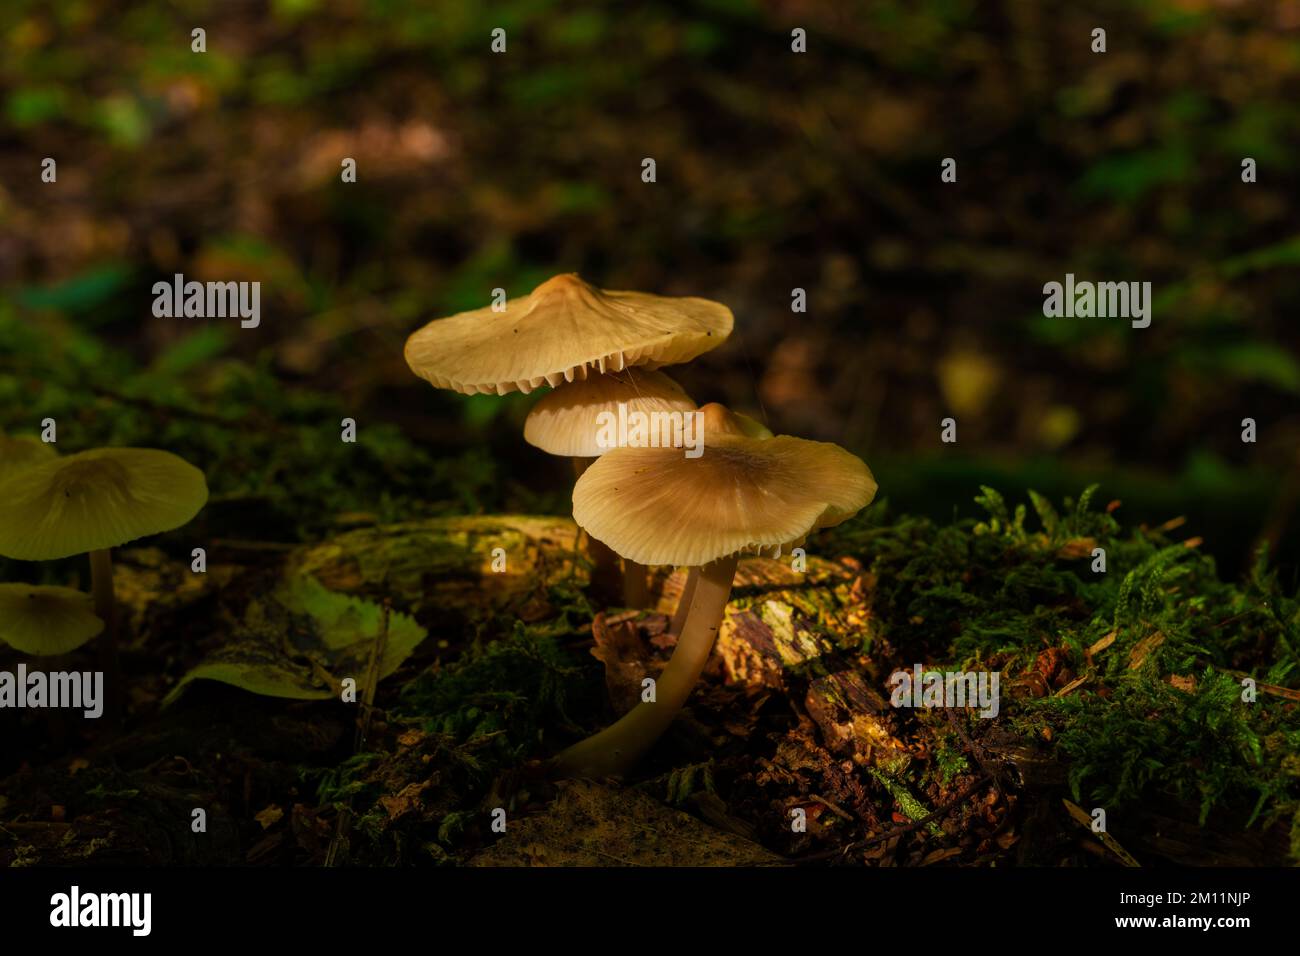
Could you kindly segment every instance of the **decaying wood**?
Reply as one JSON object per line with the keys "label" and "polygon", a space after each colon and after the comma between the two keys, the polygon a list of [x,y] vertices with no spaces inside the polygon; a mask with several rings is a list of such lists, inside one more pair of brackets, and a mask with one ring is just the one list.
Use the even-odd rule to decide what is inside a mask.
{"label": "decaying wood", "polygon": [[569,578],[585,585],[585,570],[574,549],[577,530],[571,520],[548,517],[506,515],[431,519],[352,531],[325,542],[296,549],[288,557],[288,572],[310,574],[331,590],[378,599],[391,598],[395,607],[413,610],[445,610],[459,617],[475,618],[523,602],[550,583]]}

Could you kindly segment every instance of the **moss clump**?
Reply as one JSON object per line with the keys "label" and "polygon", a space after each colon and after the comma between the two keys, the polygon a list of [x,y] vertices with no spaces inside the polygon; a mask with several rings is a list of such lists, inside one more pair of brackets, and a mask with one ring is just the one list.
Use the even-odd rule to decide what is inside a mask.
{"label": "moss clump", "polygon": [[[483,844],[486,809],[501,804],[514,812],[514,793],[498,794],[499,778],[553,748],[547,734],[582,732],[569,717],[569,707],[591,708],[603,698],[598,666],[563,647],[562,639],[576,634],[576,616],[589,613],[581,597],[566,586],[548,588],[548,599],[560,611],[546,622],[530,626],[516,620],[508,637],[471,644],[454,662],[435,664],[405,686],[388,714],[393,728],[403,728],[392,751],[357,755],[319,780],[318,799],[357,811],[353,830],[364,842],[352,850],[370,860],[377,855],[385,862],[454,862]],[[589,721],[593,716],[580,709],[578,715]]]}
{"label": "moss clump", "polygon": [[[537,752],[544,733],[562,729],[579,732],[565,709],[572,700],[599,700],[600,687],[593,667],[583,666],[569,653],[561,649],[554,636],[517,622],[514,632],[505,639],[474,645],[455,663],[426,673],[405,688],[395,715],[404,720],[418,720],[426,731],[445,735],[458,745],[491,741],[483,756],[490,755],[484,769],[498,769],[518,764]],[[591,694],[579,699],[577,694],[585,682]]]}
{"label": "moss clump", "polygon": [[1118,682],[1109,698],[1089,694],[1047,699],[1029,710],[1031,718],[1055,726],[1056,747],[1071,761],[1070,784],[1075,800],[1097,800],[1110,805],[1126,803],[1156,791],[1168,793],[1181,803],[1197,807],[1201,824],[1221,801],[1252,797],[1248,826],[1268,807],[1279,813],[1295,807],[1297,775],[1287,770],[1287,756],[1300,752],[1300,725],[1281,706],[1262,701],[1244,703],[1239,680],[1208,668],[1199,676],[1194,690],[1182,690],[1160,679],[1153,670]]}
{"label": "moss clump", "polygon": [[[1001,670],[1005,702],[1001,718],[1022,735],[1048,741],[1069,766],[1069,784],[1075,799],[1119,805],[1162,796],[1194,809],[1202,824],[1220,808],[1245,826],[1292,819],[1300,833],[1300,714],[1294,692],[1300,684],[1300,600],[1285,591],[1262,550],[1246,579],[1237,585],[1219,580],[1213,559],[1199,550],[1198,540],[1170,541],[1177,520],[1157,529],[1122,529],[1112,512],[1092,509],[1093,487],[1060,510],[1030,491],[1035,527],[1025,505],[1010,508],[1000,493],[985,487],[976,499],[988,517],[939,527],[929,520],[904,516],[891,521],[882,505],[855,527],[834,535],[834,548],[858,556],[873,576],[872,619],[864,649],[869,654],[956,668]],[[936,747],[936,775],[946,782],[959,769],[950,748]],[[1266,687],[1246,701],[1242,680],[1248,676]],[[1094,570],[1094,548],[1105,552],[1106,571]]]}

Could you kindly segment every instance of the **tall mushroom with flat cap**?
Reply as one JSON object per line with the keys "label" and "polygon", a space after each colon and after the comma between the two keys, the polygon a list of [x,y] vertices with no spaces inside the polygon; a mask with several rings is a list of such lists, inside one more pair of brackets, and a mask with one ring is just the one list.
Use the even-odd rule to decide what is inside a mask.
{"label": "tall mushroom with flat cap", "polygon": [[203,473],[174,454],[152,449],[106,448],[60,457],[13,471],[0,481],[0,556],[29,561],[53,560],[84,553],[89,554],[95,614],[103,621],[104,658],[107,668],[116,671],[115,610],[110,549],[139,538],[172,530],[189,522],[207,502],[208,490]]}
{"label": "tall mushroom with flat cap", "polygon": [[574,274],[562,274],[545,281],[529,294],[508,303],[501,312],[487,307],[432,321],[409,337],[404,353],[411,370],[437,387],[469,394],[505,394],[517,390],[526,394],[543,385],[557,386],[585,378],[593,370],[601,373],[639,366],[652,369],[688,361],[720,344],[731,332],[734,317],[725,305],[705,299],[597,289]]}
{"label": "tall mushroom with flat cap", "polygon": [[[637,292],[600,290],[573,274],[560,274],[544,282],[527,295],[508,302],[502,311],[487,307],[432,321],[409,337],[404,350],[407,363],[415,373],[437,387],[469,394],[527,393],[546,384],[557,389],[557,394],[592,377],[633,368],[650,370],[690,360],[722,343],[730,335],[734,320],[730,309],[720,303],[696,297],[669,297]],[[595,545],[591,551],[599,572],[613,558]],[[575,472],[581,474],[591,456],[573,456]]]}
{"label": "tall mushroom with flat cap", "polygon": [[11,583],[0,585],[0,641],[28,654],[41,656],[65,654],[79,647],[103,631],[104,621],[93,613],[91,596],[74,589]]}
{"label": "tall mushroom with flat cap", "polygon": [[657,683],[655,703],[641,703],[612,726],[560,753],[552,765],[561,776],[602,776],[626,772],[670,725],[703,671],[723,618],[740,553],[777,555],[801,543],[811,532],[846,521],[872,500],[878,487],[866,463],[838,446],[786,436],[763,437],[751,423],[713,403],[701,409],[705,417],[704,454],[691,460],[670,449],[621,447],[602,456],[579,478],[574,491],[574,518],[579,525],[619,554],[647,565],[669,564],[700,569],[673,656]]}
{"label": "tall mushroom with flat cap", "polygon": [[[621,444],[684,448],[687,442],[698,440],[691,420],[684,418],[696,410],[696,404],[677,383],[662,372],[630,368],[623,371],[592,375],[551,391],[532,408],[525,422],[524,437],[528,443],[550,454],[574,459],[577,476],[596,458]],[[622,583],[623,604],[637,609],[648,604],[647,568],[625,558]],[[596,565],[614,566],[618,558],[604,544],[590,538]]]}

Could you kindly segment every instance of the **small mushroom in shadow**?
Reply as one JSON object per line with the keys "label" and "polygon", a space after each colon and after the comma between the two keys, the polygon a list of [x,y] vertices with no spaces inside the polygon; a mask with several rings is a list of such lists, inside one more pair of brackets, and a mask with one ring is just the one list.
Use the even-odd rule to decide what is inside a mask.
{"label": "small mushroom in shadow", "polygon": [[101,633],[104,628],[104,621],[93,612],[92,596],[76,590],[62,587],[7,583],[0,585],[0,640],[23,653],[35,656],[55,656],[71,652]]}
{"label": "small mushroom in shadow", "polygon": [[9,476],[24,468],[47,461],[58,456],[57,448],[36,438],[21,436],[11,437],[0,435],[0,483]]}
{"label": "small mushroom in shadow", "polygon": [[140,538],[172,530],[189,522],[207,502],[208,490],[203,473],[174,454],[154,449],[104,448],[56,458],[13,471],[0,481],[0,556],[29,561],[53,560],[84,553],[89,557],[94,611],[104,624],[100,640],[102,666],[114,678],[119,672],[116,650],[116,614],[110,549]]}

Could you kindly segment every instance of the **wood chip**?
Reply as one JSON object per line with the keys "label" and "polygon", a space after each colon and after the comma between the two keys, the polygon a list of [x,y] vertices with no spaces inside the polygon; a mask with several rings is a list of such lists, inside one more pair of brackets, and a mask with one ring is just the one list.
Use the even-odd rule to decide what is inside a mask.
{"label": "wood chip", "polygon": [[1054,696],[1059,697],[1066,696],[1085,684],[1090,678],[1086,677],[1080,677],[1070,682],[1058,690]]}
{"label": "wood chip", "polygon": [[1111,646],[1115,641],[1117,634],[1117,630],[1112,630],[1087,649],[1086,654],[1086,658],[1091,665],[1094,655]]}
{"label": "wood chip", "polygon": [[1157,631],[1140,640],[1132,649],[1129,657],[1128,670],[1134,670],[1139,668],[1149,655],[1164,642],[1165,638],[1162,632]]}
{"label": "wood chip", "polygon": [[1067,799],[1061,800],[1072,819],[1082,826],[1099,839],[1106,849],[1116,856],[1124,866],[1136,868],[1142,866],[1106,831],[1097,832],[1092,829],[1092,817],[1085,810]]}

